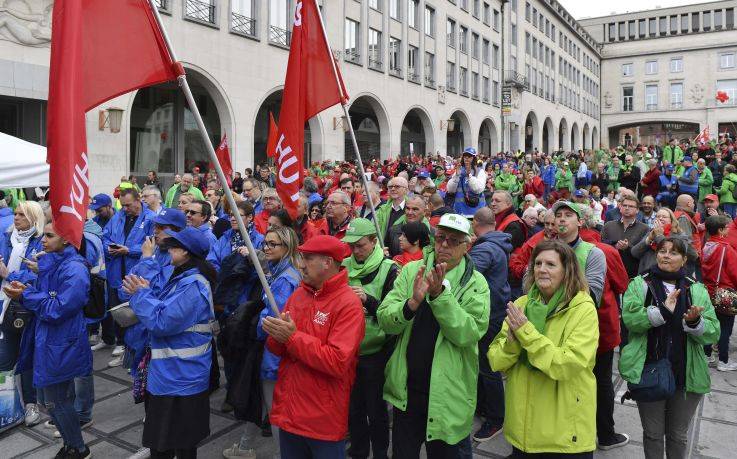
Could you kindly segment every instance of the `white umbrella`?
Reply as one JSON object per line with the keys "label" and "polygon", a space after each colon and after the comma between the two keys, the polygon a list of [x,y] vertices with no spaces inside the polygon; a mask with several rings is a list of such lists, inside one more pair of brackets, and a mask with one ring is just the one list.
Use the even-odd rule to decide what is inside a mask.
{"label": "white umbrella", "polygon": [[49,166],[46,162],[47,152],[46,148],[0,132],[0,188],[20,188],[49,186]]}

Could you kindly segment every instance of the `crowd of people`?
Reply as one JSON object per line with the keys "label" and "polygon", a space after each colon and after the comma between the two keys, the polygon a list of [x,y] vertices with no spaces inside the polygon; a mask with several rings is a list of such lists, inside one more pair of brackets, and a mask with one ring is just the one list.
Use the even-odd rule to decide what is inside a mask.
{"label": "crowd of people", "polygon": [[[283,458],[418,458],[423,444],[428,458],[471,458],[472,442],[485,442],[503,433],[516,457],[593,457],[593,452],[627,445],[632,425],[615,428],[613,370],[616,361],[642,421],[644,455],[649,458],[686,457],[689,425],[704,394],[710,392],[710,370],[737,371],[728,351],[737,307],[737,157],[730,139],[699,146],[673,140],[664,146],[637,146],[551,154],[539,151],[482,156],[469,146],[459,158],[431,155],[367,161],[363,177],[352,162],[309,164],[295,215],[286,210],[276,190],[276,177],[268,164],[234,174],[230,187],[195,166],[166,190],[153,170],[139,186],[135,176],[124,177],[115,189],[92,197],[79,250],[57,234],[47,203],[25,200],[9,190],[0,201],[3,315],[0,343],[0,370],[16,370],[26,411],[25,424],[38,424],[42,406],[52,418],[46,423],[64,443],[56,458],[90,458],[81,431],[93,422],[92,352],[111,352],[109,366],[125,366],[133,380],[132,402],[146,404],[142,443],[151,458],[195,458],[198,444],[209,436],[209,395],[220,388],[228,393],[220,408],[245,423],[239,443],[224,446],[224,458],[255,458],[254,436],[273,436],[275,449]],[[244,221],[256,258],[238,229],[237,214]],[[263,269],[273,304],[258,277]],[[483,421],[473,429],[475,415]]]}

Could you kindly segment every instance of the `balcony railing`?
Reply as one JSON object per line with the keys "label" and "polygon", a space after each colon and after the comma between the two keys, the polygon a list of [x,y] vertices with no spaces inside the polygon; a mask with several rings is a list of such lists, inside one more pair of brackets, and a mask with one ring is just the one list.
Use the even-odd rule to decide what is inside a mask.
{"label": "balcony railing", "polygon": [[455,93],[456,91],[456,89],[455,82],[449,81],[446,85],[446,89],[447,91]]}
{"label": "balcony railing", "polygon": [[683,107],[683,106],[682,102],[672,102],[671,104],[671,108],[674,109],[682,109]]}
{"label": "balcony railing", "polygon": [[238,13],[231,12],[231,29],[233,32],[249,36],[256,36],[256,19],[247,17]]}
{"label": "balcony railing", "polygon": [[650,111],[653,110],[657,110],[658,106],[657,104],[646,104],[646,110]]}
{"label": "balcony railing", "polygon": [[483,96],[483,100],[482,98],[483,103],[489,104],[490,102],[490,98],[487,96]]}
{"label": "balcony railing", "polygon": [[463,88],[459,90],[459,95],[467,97],[468,95],[468,90]]}
{"label": "balcony railing", "polygon": [[196,0],[186,0],[185,7],[185,17],[212,24],[216,23],[215,13],[216,9],[215,5],[207,2]]}
{"label": "balcony railing", "polygon": [[382,70],[383,68],[383,63],[380,59],[379,56],[372,56],[370,55],[368,59],[368,66],[373,69],[378,70]]}
{"label": "balcony railing", "polygon": [[360,55],[357,51],[345,50],[344,53],[344,57],[346,61],[354,63],[360,64],[360,59],[361,59]]}
{"label": "balcony railing", "polygon": [[282,46],[289,47],[291,42],[291,31],[286,30],[275,26],[269,26],[269,36],[268,40],[270,43]]}
{"label": "balcony railing", "polygon": [[525,90],[529,90],[529,84],[527,79],[524,75],[520,74],[515,71],[509,70],[505,72],[505,83],[511,84],[519,89]]}
{"label": "balcony railing", "polygon": [[154,0],[154,3],[159,9],[164,10],[169,10],[170,8],[170,0]]}
{"label": "balcony railing", "polygon": [[425,75],[425,84],[430,87],[435,87],[435,81],[432,75]]}
{"label": "balcony railing", "polygon": [[402,72],[401,68],[395,67],[390,67],[389,72],[389,74],[398,77],[402,78]]}
{"label": "balcony railing", "polygon": [[408,76],[407,74],[408,81],[419,84],[420,82],[420,76],[414,68],[409,68],[408,71]]}

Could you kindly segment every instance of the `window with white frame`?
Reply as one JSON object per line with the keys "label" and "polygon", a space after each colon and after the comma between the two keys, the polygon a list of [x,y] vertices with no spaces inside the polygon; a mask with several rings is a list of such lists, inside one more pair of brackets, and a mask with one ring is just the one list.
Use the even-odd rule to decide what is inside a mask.
{"label": "window with white frame", "polygon": [[498,45],[494,44],[493,46],[492,63],[492,67],[495,69],[499,69],[500,63],[500,49]]}
{"label": "window with white frame", "polygon": [[499,82],[495,81],[493,82],[492,91],[492,102],[493,104],[498,106],[499,104],[499,96],[500,98],[499,91]]}
{"label": "window with white frame", "polygon": [[381,44],[381,37],[382,35],[380,31],[371,28],[369,29],[368,52],[368,63],[369,67],[376,69],[382,69],[383,65],[382,53]]}
{"label": "window with white frame", "polygon": [[670,105],[672,109],[681,109],[683,105],[683,83],[680,82],[676,83],[670,83]]}
{"label": "window with white frame", "polygon": [[683,58],[679,57],[677,58],[671,58],[670,63],[670,72],[673,73],[678,73],[683,72]]}
{"label": "window with white frame", "polygon": [[446,62],[446,86],[448,91],[455,92],[456,88],[455,69],[455,64],[451,62]]}
{"label": "window with white frame", "polygon": [[495,31],[499,31],[500,21],[500,12],[494,8],[493,13],[493,19],[492,26]]}
{"label": "window with white frame", "polygon": [[346,18],[345,23],[345,41],[344,46],[345,60],[350,62],[359,63],[360,61],[360,45],[359,41],[360,35],[360,23],[351,19]]}
{"label": "window with white frame", "polygon": [[634,104],[633,87],[627,86],[622,88],[622,111],[629,112],[633,111]]}
{"label": "window with white frame", "polygon": [[483,39],[482,52],[482,63],[488,65],[490,62],[490,43],[487,39]]}
{"label": "window with white frame", "polygon": [[658,72],[658,61],[656,60],[649,60],[651,61],[646,61],[645,66],[645,74],[650,75],[657,74]]}
{"label": "window with white frame", "polygon": [[649,84],[645,86],[645,104],[647,110],[657,110],[658,106],[658,85],[651,85]]}
{"label": "window with white frame", "polygon": [[256,26],[255,9],[254,0],[232,0],[231,5],[231,29],[233,32],[250,36],[255,37],[257,28]]}
{"label": "window with white frame", "polygon": [[370,8],[380,11],[381,9],[381,0],[368,0],[368,4]]}
{"label": "window with white frame", "polygon": [[480,96],[479,91],[479,87],[480,83],[479,78],[479,74],[476,72],[472,72],[471,81],[471,97],[478,100]]}
{"label": "window with white frame", "polygon": [[482,82],[482,101],[485,103],[490,103],[490,81],[488,77],[483,77]]}
{"label": "window with white frame", "polygon": [[446,42],[447,46],[451,48],[455,48],[455,31],[456,25],[454,20],[448,18],[446,22]]}
{"label": "window with white frame", "polygon": [[269,32],[268,41],[277,45],[288,46],[290,45],[290,33],[288,24],[291,13],[288,6],[289,0],[270,0],[269,7]]}
{"label": "window with white frame", "polygon": [[463,67],[459,67],[459,92],[461,95],[468,96],[468,73],[467,69]]}
{"label": "window with white frame", "polygon": [[480,38],[478,34],[474,33],[472,33],[472,45],[471,49],[472,53],[472,57],[476,59],[479,59],[480,49]]}
{"label": "window with white frame", "polygon": [[401,75],[401,61],[402,55],[401,40],[394,37],[390,37],[389,42],[389,71],[395,75]]}
{"label": "window with white frame", "polygon": [[418,29],[418,18],[419,0],[408,0],[407,7],[408,5],[407,16],[408,25],[413,28]]}
{"label": "window with white frame", "polygon": [[720,61],[720,69],[731,69],[735,68],[735,53],[731,52],[729,53],[724,53],[720,54],[719,63]]}
{"label": "window with white frame", "polygon": [[389,0],[389,11],[390,17],[397,20],[401,20],[401,9],[400,0]]}
{"label": "window with white frame", "polygon": [[424,31],[427,36],[434,37],[435,33],[435,9],[429,6],[425,6],[424,25],[425,29]]}
{"label": "window with white frame", "polygon": [[425,78],[425,82],[428,86],[433,87],[435,86],[435,55],[429,52],[425,52],[425,61],[424,66]]}
{"label": "window with white frame", "polygon": [[467,53],[468,51],[468,29],[464,26],[460,26],[459,31],[459,50],[463,53]]}
{"label": "window with white frame", "polygon": [[719,105],[737,105],[737,79],[733,79],[729,80],[718,80],[716,86],[716,90],[725,92],[729,98],[725,103]]}
{"label": "window with white frame", "polygon": [[473,16],[479,19],[481,11],[481,6],[480,0],[473,0]]}
{"label": "window with white frame", "polygon": [[489,25],[491,25],[491,7],[489,3],[484,2],[483,7],[483,20],[484,24]]}
{"label": "window with white frame", "polygon": [[417,47],[409,45],[407,55],[407,66],[408,80],[419,83],[419,72],[417,67],[418,53],[419,51]]}
{"label": "window with white frame", "polygon": [[622,65],[622,76],[632,76],[633,74],[633,64],[631,63],[625,63],[623,64]]}

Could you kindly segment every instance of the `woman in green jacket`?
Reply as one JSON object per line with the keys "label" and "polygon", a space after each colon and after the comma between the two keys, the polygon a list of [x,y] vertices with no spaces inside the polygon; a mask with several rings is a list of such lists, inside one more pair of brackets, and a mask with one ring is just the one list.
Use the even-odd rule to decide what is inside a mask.
{"label": "woman in green jacket", "polygon": [[720,188],[714,188],[718,194],[719,200],[723,207],[725,212],[733,218],[737,217],[737,201],[734,197],[734,190],[737,185],[737,175],[735,165],[729,164],[725,166],[723,181]]}
{"label": "woman in green jacket", "polygon": [[505,437],[513,447],[513,458],[522,458],[541,453],[555,454],[559,457],[592,458],[596,445],[596,380],[593,372],[599,336],[597,312],[574,252],[567,244],[551,240],[540,242],[533,251],[528,271],[534,273],[526,279],[528,294],[508,305],[505,323],[489,349],[488,356],[492,370],[505,372],[507,376],[505,395],[506,408],[504,426]]}
{"label": "woman in green jacket", "polygon": [[651,402],[637,402],[643,429],[643,444],[646,458],[662,458],[667,451],[667,458],[686,458],[689,424],[704,394],[710,392],[710,377],[703,346],[717,342],[719,335],[719,325],[707,291],[704,285],[686,276],[687,247],[683,239],[665,238],[656,245],[657,265],[644,274],[633,279],[624,295],[622,317],[625,325],[629,331],[629,343],[622,349],[619,365],[620,375],[629,383],[640,383],[644,364],[668,357],[675,380],[676,392],[666,400]]}

